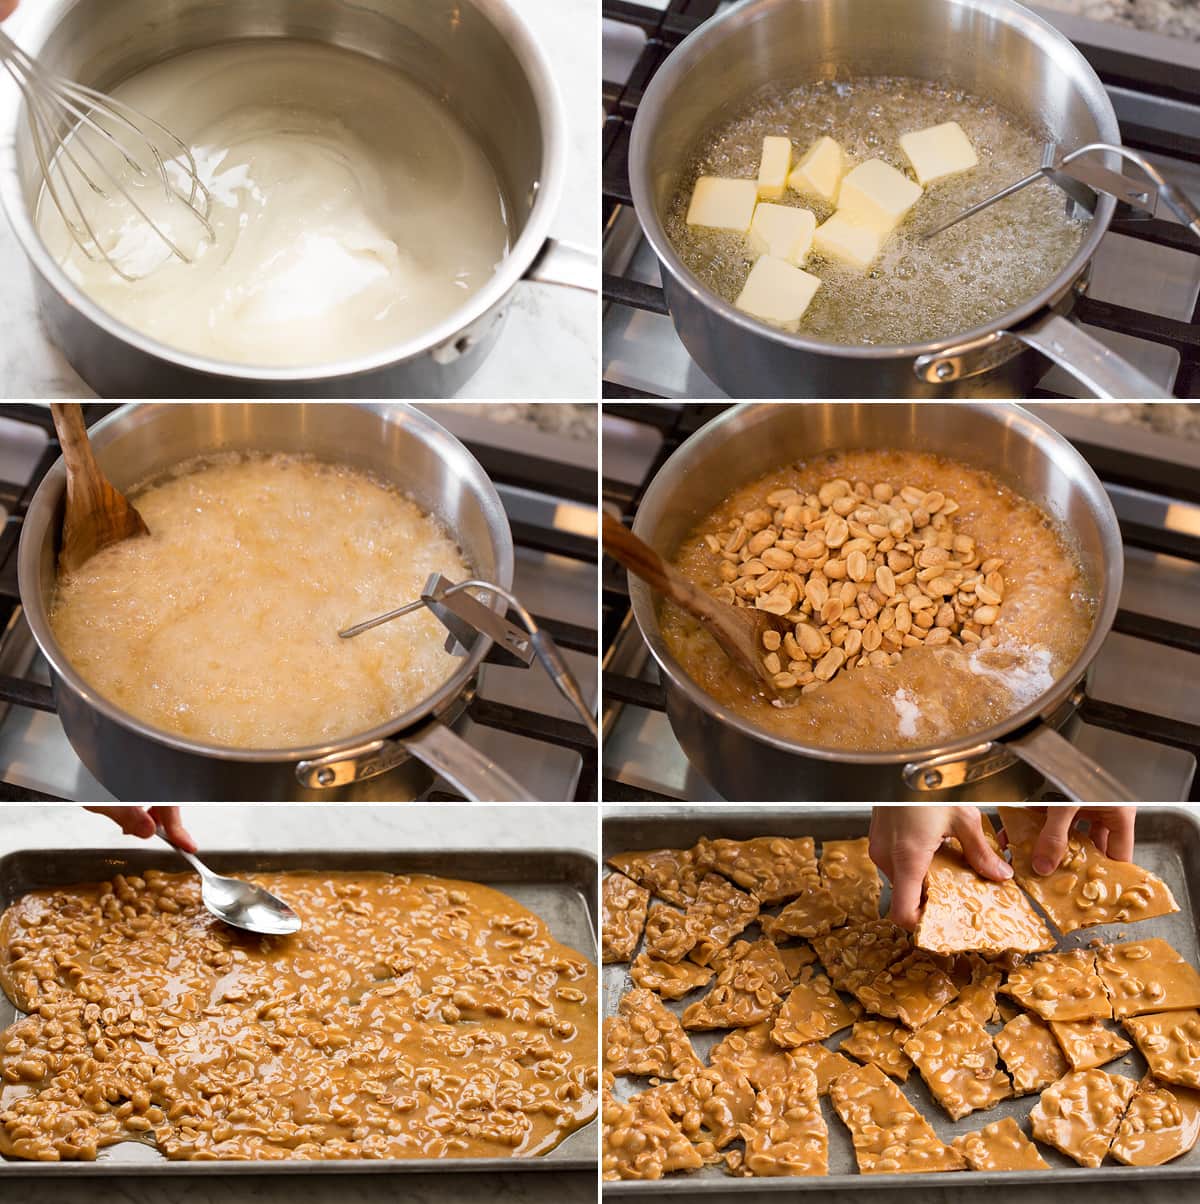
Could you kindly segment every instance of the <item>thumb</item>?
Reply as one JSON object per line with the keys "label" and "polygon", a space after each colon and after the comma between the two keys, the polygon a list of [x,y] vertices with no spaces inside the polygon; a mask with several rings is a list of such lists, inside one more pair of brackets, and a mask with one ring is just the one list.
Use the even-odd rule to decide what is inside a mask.
{"label": "thumb", "polygon": [[1044,824],[1033,849],[1032,866],[1034,871],[1040,875],[1046,875],[1054,872],[1061,863],[1067,848],[1071,825],[1077,812],[1077,807],[1047,807]]}
{"label": "thumb", "polygon": [[962,848],[965,860],[978,873],[987,878],[997,881],[1003,881],[1012,877],[1013,871],[1009,864],[997,854],[984,834],[979,815],[977,811],[973,816],[967,815],[957,819],[952,829]]}
{"label": "thumb", "polygon": [[915,928],[919,919],[924,879],[932,857],[932,851],[913,849],[897,849],[893,857],[894,873],[892,880],[892,895],[889,917],[893,923],[900,927],[911,930]]}

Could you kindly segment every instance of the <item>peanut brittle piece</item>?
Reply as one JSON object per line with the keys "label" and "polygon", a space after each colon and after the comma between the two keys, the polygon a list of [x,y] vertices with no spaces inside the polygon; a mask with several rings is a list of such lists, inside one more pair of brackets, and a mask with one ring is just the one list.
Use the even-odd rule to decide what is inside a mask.
{"label": "peanut brittle piece", "polygon": [[1132,1166],[1158,1166],[1190,1152],[1200,1138],[1200,1091],[1175,1085],[1168,1086],[1157,1082],[1148,1074],[1141,1082],[1122,1120],[1109,1152],[1120,1162]]}
{"label": "peanut brittle piece", "polygon": [[695,900],[688,910],[689,921],[697,934],[696,942],[688,954],[692,960],[702,965],[709,964],[715,954],[728,946],[759,915],[759,904],[753,897],[737,889],[719,875],[709,873],[700,882]]}
{"label": "peanut brittle piece", "polygon": [[1023,965],[1010,973],[1002,991],[1045,1020],[1060,1020],[1064,1021],[1111,1017],[1112,1009],[1104,983],[1096,972],[1096,956],[1091,950],[1072,950],[1044,955]]}
{"label": "peanut brittle piece", "polygon": [[710,1065],[714,1067],[727,1063],[742,1072],[753,1086],[760,1090],[769,1085],[786,1082],[794,1067],[791,1051],[785,1050],[770,1039],[771,1021],[764,1022],[729,1033],[709,1054]]}
{"label": "peanut brittle piece", "polygon": [[722,972],[735,961],[743,961],[760,972],[773,990],[781,996],[786,993],[792,984],[793,979],[777,948],[769,938],[764,937],[754,942],[739,940],[726,949],[720,951],[713,956],[711,964],[716,971]]}
{"label": "peanut brittle piece", "polygon": [[1190,1009],[1165,1012],[1123,1020],[1123,1027],[1130,1034],[1157,1080],[1200,1089],[1200,1011]]}
{"label": "peanut brittle piece", "polygon": [[984,1025],[993,1022],[997,1015],[997,994],[1003,981],[1003,976],[1001,971],[985,971],[977,981],[970,982],[963,986],[953,1005],[957,1012],[968,1015],[978,1023]]}
{"label": "peanut brittle piece", "polygon": [[700,966],[686,959],[673,963],[661,960],[643,952],[633,962],[630,969],[630,978],[636,986],[654,991],[664,999],[676,1000],[706,985],[715,975],[711,968]]}
{"label": "peanut brittle piece", "polygon": [[996,1011],[999,1022],[1006,1023],[1019,1016],[1025,1014],[1016,1004],[1004,999],[997,998]]}
{"label": "peanut brittle piece", "polygon": [[1070,1065],[1071,1069],[1080,1070],[1100,1067],[1118,1058],[1131,1049],[1131,1045],[1117,1032],[1108,1028],[1099,1019],[1066,1022],[1050,1021],[1050,1030]]}
{"label": "peanut brittle piece", "polygon": [[880,919],[850,924],[836,931],[814,938],[812,944],[825,970],[838,989],[853,993],[857,987],[869,982],[881,971],[898,961],[913,948],[910,935],[887,919]]}
{"label": "peanut brittle piece", "polygon": [[1142,1014],[1198,1007],[1200,1003],[1200,974],[1162,938],[1149,938],[1142,941],[1100,946],[1096,951],[1096,970],[1106,986],[1112,1005],[1112,1014],[1118,1018]]}
{"label": "peanut brittle piece", "polygon": [[814,1071],[798,1065],[788,1083],[769,1086],[758,1093],[750,1122],[743,1129],[746,1145],[743,1167],[751,1176],[763,1177],[824,1175],[828,1173],[828,1132],[819,1103],[817,1078]]}
{"label": "peanut brittle piece", "polygon": [[800,981],[804,974],[805,969],[815,964],[817,957],[811,946],[805,943],[791,945],[776,949],[792,982]]}
{"label": "peanut brittle piece", "polygon": [[976,1110],[990,1108],[1012,1094],[1012,1086],[1007,1075],[998,1067],[996,1047],[986,1029],[967,1016],[949,1007],[910,1036],[903,1044],[904,1052],[911,1058],[936,1100],[954,1121]]}
{"label": "peanut brittle piece", "polygon": [[605,964],[629,961],[641,937],[647,914],[649,892],[621,873],[615,872],[605,876],[602,889],[602,959]]}
{"label": "peanut brittle piece", "polygon": [[935,853],[925,878],[926,900],[914,936],[916,947],[944,954],[971,951],[994,954],[1011,951],[1026,953],[1047,951],[1055,947],[1055,939],[1014,881],[996,882],[983,878],[967,863],[956,843],[948,842]]}
{"label": "peanut brittle piece", "polygon": [[906,1081],[913,1065],[912,1061],[904,1051],[903,1042],[910,1034],[909,1030],[891,1020],[860,1020],[854,1024],[851,1034],[840,1043],[839,1050],[866,1064],[873,1064],[891,1077],[902,1083]]}
{"label": "peanut brittle piece", "polygon": [[928,1123],[878,1067],[870,1065],[852,1069],[835,1080],[830,1087],[830,1098],[840,1117],[850,1131],[860,1172],[866,1174],[933,1172],[961,1170],[967,1165],[963,1156],[940,1141]]}
{"label": "peanut brittle piece", "polygon": [[701,881],[710,868],[710,855],[706,841],[691,849],[665,849],[624,852],[608,858],[609,865],[658,897],[681,908],[685,908],[695,900]]}
{"label": "peanut brittle piece", "polygon": [[662,1104],[667,1113],[689,1139],[699,1146],[711,1145],[715,1151],[721,1150],[741,1136],[741,1127],[750,1121],[754,1109],[755,1091],[745,1076],[732,1067],[726,1067],[724,1072],[709,1068],[674,1082],[662,1084],[643,1094],[656,1097]]}
{"label": "peanut brittle piece", "polygon": [[995,1036],[994,1043],[1011,1076],[1014,1095],[1019,1096],[1038,1092],[1060,1079],[1071,1069],[1048,1024],[1036,1016],[1021,1014],[1008,1022]]}
{"label": "peanut brittle piece", "polygon": [[643,953],[658,961],[679,962],[694,948],[699,936],[699,932],[690,914],[657,902],[651,906],[645,923]]}
{"label": "peanut brittle piece", "polygon": [[678,1019],[651,991],[636,987],[622,998],[618,1006],[619,1015],[604,1020],[604,1067],[615,1074],[662,1077],[675,1079],[699,1072],[703,1067]]}
{"label": "peanut brittle piece", "polygon": [[1120,1121],[1137,1087],[1133,1080],[1113,1075],[1098,1069],[1070,1072],[1043,1092],[1030,1114],[1032,1133],[1037,1140],[1052,1146],[1085,1167],[1095,1168],[1101,1165],[1116,1134]]}
{"label": "peanut brittle piece", "polygon": [[1032,853],[1041,829],[1041,817],[1025,809],[1000,807],[999,812],[1007,834],[1016,880],[1041,906],[1055,926],[1064,934],[1083,928],[1102,924],[1140,921],[1180,910],[1163,880],[1134,863],[1116,861],[1103,855],[1089,837],[1073,830],[1069,836],[1067,851],[1058,869],[1045,877],[1033,872]]}
{"label": "peanut brittle piece", "polygon": [[1007,1117],[1002,1120],[985,1125],[982,1129],[955,1137],[951,1144],[966,1160],[971,1170],[978,1171],[1050,1170],[1033,1143],[1027,1138],[1014,1118]]}
{"label": "peanut brittle piece", "polygon": [[719,839],[708,842],[712,855],[712,868],[752,895],[763,905],[779,903],[819,886],[819,878],[813,838],[760,837],[742,841]]}
{"label": "peanut brittle piece", "polygon": [[748,957],[731,961],[718,975],[714,987],[704,998],[689,1006],[683,1013],[683,1028],[690,1030],[701,1030],[748,1027],[768,1019],[778,1009],[781,999],[760,967]]}
{"label": "peanut brittle piece", "polygon": [[808,1067],[817,1075],[818,1095],[826,1095],[833,1080],[848,1070],[853,1069],[855,1064],[839,1052],[831,1050],[819,1043],[814,1042],[785,1051],[794,1065]]}
{"label": "peanut brittle piece", "polygon": [[822,975],[815,975],[810,980],[796,985],[788,995],[777,1015],[771,1029],[771,1039],[781,1046],[794,1047],[821,1041],[853,1023],[856,1015],[837,993],[829,979]]}
{"label": "peanut brittle piece", "polygon": [[833,898],[834,903],[843,910],[850,920],[871,920],[879,918],[880,880],[878,872],[869,855],[869,838],[864,837],[855,839],[823,841],[819,865],[822,882]]}
{"label": "peanut brittle piece", "polygon": [[790,937],[813,938],[824,934],[845,923],[847,914],[824,886],[818,886],[793,899],[777,916],[764,915],[760,919],[760,925],[764,933],[775,939]]}
{"label": "peanut brittle piece", "polygon": [[628,1101],[620,1101],[607,1094],[603,1102],[602,1129],[602,1173],[605,1180],[656,1180],[673,1171],[697,1169],[705,1164],[702,1155],[668,1114],[661,1101],[647,1091]]}
{"label": "peanut brittle piece", "polygon": [[876,975],[871,981],[857,988],[853,993],[867,1011],[886,1018],[897,1019],[914,1031],[926,1024],[958,994],[958,989],[948,975],[939,967],[930,954],[916,950]]}

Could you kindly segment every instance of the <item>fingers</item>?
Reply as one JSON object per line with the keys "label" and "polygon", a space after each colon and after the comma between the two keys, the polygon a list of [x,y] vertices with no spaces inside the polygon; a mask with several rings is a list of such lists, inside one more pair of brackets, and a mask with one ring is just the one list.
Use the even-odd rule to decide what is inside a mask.
{"label": "fingers", "polygon": [[150,814],[163,828],[172,841],[181,848],[189,852],[197,852],[197,845],[183,825],[179,806],[157,806],[150,808]]}
{"label": "fingers", "polygon": [[952,829],[953,834],[959,841],[968,864],[983,876],[996,881],[1003,881],[1012,877],[1013,870],[1006,861],[996,853],[984,834],[978,810],[961,808],[956,814]]}
{"label": "fingers", "polygon": [[1133,855],[1135,835],[1136,807],[1132,806],[1105,807],[1103,817],[1100,821],[1105,828],[1107,834],[1105,851],[1108,856],[1119,861],[1130,861]]}
{"label": "fingers", "polygon": [[0,21],[2,21],[12,14],[17,6],[18,0],[0,0]]}
{"label": "fingers", "polygon": [[125,834],[146,839],[155,834],[155,823],[146,809],[138,807],[118,806],[90,806],[83,808],[88,812],[104,816],[118,825]]}
{"label": "fingers", "polygon": [[1070,830],[1079,808],[1064,806],[1065,807],[1047,807],[1044,824],[1033,849],[1032,866],[1034,871],[1040,875],[1050,874],[1058,868],[1066,852]]}
{"label": "fingers", "polygon": [[1100,821],[1094,821],[1089,826],[1088,835],[1099,851],[1106,856],[1108,856],[1110,829]]}
{"label": "fingers", "polygon": [[914,845],[900,845],[893,852],[892,896],[889,917],[894,924],[910,930],[915,928],[919,919],[924,881],[934,850]]}

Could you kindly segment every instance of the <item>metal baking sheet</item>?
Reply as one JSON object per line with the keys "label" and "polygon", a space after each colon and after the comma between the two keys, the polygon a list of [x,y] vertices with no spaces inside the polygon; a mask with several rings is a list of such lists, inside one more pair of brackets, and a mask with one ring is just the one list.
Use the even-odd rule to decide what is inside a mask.
{"label": "metal baking sheet", "polygon": [[[507,894],[540,917],[557,939],[597,963],[597,862],[592,856],[570,849],[507,850],[294,852],[290,853],[206,852],[206,860],[218,873],[263,872],[287,870],[370,871],[421,873],[485,883]],[[302,1168],[304,1174],[555,1171],[595,1170],[599,1125],[594,1119],[545,1155],[527,1158],[232,1161],[169,1161],[141,1143],[123,1143],[103,1149],[95,1162],[40,1162],[0,1158],[0,1182],[15,1177],[135,1175],[293,1174]],[[149,869],[178,872],[181,864],[166,851],[58,850],[17,851],[0,858],[0,909],[32,889],[107,879],[118,873],[140,874]],[[0,992],[0,1029],[21,1015]]]}
{"label": "metal baking sheet", "polygon": [[[1056,1150],[1037,1143],[1050,1171],[921,1173],[905,1175],[862,1175],[857,1172],[850,1135],[826,1096],[821,1101],[829,1132],[829,1175],[824,1177],[734,1178],[716,1166],[671,1175],[657,1182],[619,1181],[603,1183],[605,1196],[667,1195],[681,1197],[728,1193],[883,1188],[889,1190],[1092,1181],[1130,1186],[1150,1179],[1200,1180],[1200,1146],[1174,1162],[1158,1168],[1132,1168],[1107,1162],[1099,1169],[1082,1168]],[[762,835],[811,836],[818,841],[866,836],[870,819],[869,807],[762,807],[615,807],[604,810],[603,857],[629,850],[692,846],[700,837],[744,839]],[[1135,861],[1160,876],[1168,885],[1181,909],[1176,914],[1135,924],[1096,926],[1059,939],[1059,949],[1079,948],[1098,938],[1107,942],[1156,936],[1164,938],[1190,963],[1200,967],[1200,808],[1142,806],[1138,811]],[[901,1089],[908,1100],[928,1119],[943,1142],[1011,1115],[1029,1136],[1027,1117],[1038,1098],[1036,1094],[1004,1101],[996,1107],[951,1122],[933,1098],[915,1070]],[[604,1016],[614,1015],[620,997],[631,988],[627,963],[602,966]],[[1147,1066],[1137,1050],[1102,1068],[1109,1072],[1139,1080]],[[703,1058],[729,1030],[688,1035]],[[617,1094],[625,1097],[650,1085],[648,1079],[617,1078]],[[703,990],[665,1005],[677,1014],[703,994]],[[835,1049],[849,1033],[847,1028],[823,1043]],[[884,879],[881,907],[886,912],[889,893]],[[745,933],[751,940],[760,934],[756,924]]]}

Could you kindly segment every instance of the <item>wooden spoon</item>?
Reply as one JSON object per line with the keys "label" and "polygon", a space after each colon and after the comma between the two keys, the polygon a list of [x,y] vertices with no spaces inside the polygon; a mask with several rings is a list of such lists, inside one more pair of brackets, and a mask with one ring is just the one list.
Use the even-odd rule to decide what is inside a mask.
{"label": "wooden spoon", "polygon": [[67,469],[66,513],[64,521],[62,547],[59,558],[59,572],[66,573],[76,571],[94,555],[105,548],[124,539],[150,533],[138,512],[104,475],[95,460],[80,405],[76,403],[51,403],[52,416]]}
{"label": "wooden spoon", "polygon": [[718,601],[688,580],[676,569],[667,563],[648,545],[608,514],[603,512],[603,550],[657,592],[675,603],[698,619],[715,639],[727,656],[744,671],[764,684],[774,694],[778,691],[762,659],[762,633],[774,625],[774,616],[757,609],[737,607]]}

